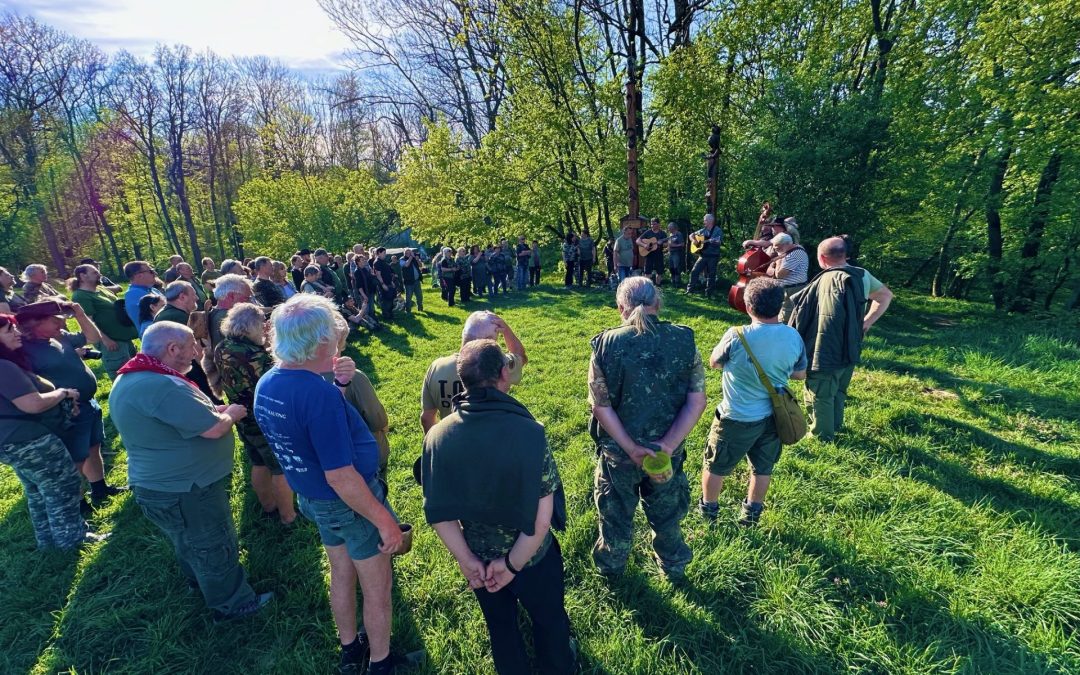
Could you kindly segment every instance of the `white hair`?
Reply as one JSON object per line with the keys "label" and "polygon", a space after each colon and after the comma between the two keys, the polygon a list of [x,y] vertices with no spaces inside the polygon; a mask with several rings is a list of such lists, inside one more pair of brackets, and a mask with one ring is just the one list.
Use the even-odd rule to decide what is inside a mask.
{"label": "white hair", "polygon": [[265,321],[262,309],[254,304],[250,303],[238,303],[230,308],[221,326],[221,334],[228,337],[245,337],[258,344],[264,344],[264,332],[263,328]]}
{"label": "white hair", "polygon": [[47,268],[41,264],[29,264],[24,270],[21,276],[23,282],[29,282],[32,274],[38,273],[47,274]]}
{"label": "white hair", "polygon": [[225,274],[214,281],[214,296],[219,301],[223,300],[231,293],[240,293],[244,287],[251,289],[251,282],[243,276],[236,274]]}
{"label": "white hair", "polygon": [[790,245],[793,244],[793,239],[789,234],[781,233],[774,236],[769,242],[774,246]]}
{"label": "white hair", "polygon": [[632,326],[639,335],[649,330],[646,318],[649,309],[659,312],[662,304],[662,294],[649,278],[644,276],[638,276],[625,278],[619,285],[616,292],[616,298],[617,304],[621,311],[630,311],[629,316],[625,317],[624,324]]}
{"label": "white hair", "polygon": [[467,318],[462,330],[462,346],[474,340],[483,339],[495,339],[497,332],[496,322],[498,317],[495,313],[484,310],[472,312]]}
{"label": "white hair", "polygon": [[169,321],[155,322],[147,327],[141,339],[141,351],[160,360],[164,357],[170,344],[184,343],[190,337],[194,337],[191,329],[184,325]]}
{"label": "white hair", "polygon": [[309,361],[315,357],[322,344],[338,345],[341,328],[348,328],[333,302],[323,296],[302,293],[296,295],[274,309],[270,317],[272,332],[271,338],[273,355],[280,364],[299,364]]}

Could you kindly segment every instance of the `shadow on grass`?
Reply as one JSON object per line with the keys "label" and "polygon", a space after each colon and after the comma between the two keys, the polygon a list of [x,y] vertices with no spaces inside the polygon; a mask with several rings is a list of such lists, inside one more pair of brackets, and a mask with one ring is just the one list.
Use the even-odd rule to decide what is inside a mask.
{"label": "shadow on grass", "polygon": [[[1022,641],[998,628],[956,616],[942,599],[900,580],[888,571],[859,558],[854,549],[843,548],[811,531],[786,523],[779,533],[779,541],[771,539],[767,546],[783,545],[792,551],[804,551],[820,558],[822,567],[829,570],[837,592],[850,613],[856,607],[861,607],[887,628],[893,644],[921,655],[930,652],[938,663],[959,658],[962,672],[1056,672],[1056,667],[1042,655],[1031,651]],[[1001,663],[1006,656],[1012,663]],[[926,626],[933,626],[933,631],[926,631]]]}
{"label": "shadow on grass", "polygon": [[50,642],[56,621],[55,614],[62,612],[72,585],[76,579],[78,557],[76,553],[56,550],[37,551],[25,497],[20,495],[0,522],[0,548],[4,553],[5,564],[0,565],[0,587],[3,591],[0,607],[0,673],[28,673]]}
{"label": "shadow on grass", "polygon": [[[1000,512],[1008,514],[1019,520],[1029,522],[1066,543],[1070,550],[1080,553],[1080,514],[1069,504],[1059,499],[1033,495],[999,478],[978,475],[960,464],[911,446],[903,448],[909,466],[903,473],[911,478],[928,484],[970,506],[987,503]],[[966,423],[934,415],[907,413],[895,419],[893,424],[902,430],[914,434],[932,433],[943,447],[958,448],[975,445],[985,450],[998,463],[1009,461],[1042,472],[1060,475],[1075,484],[1080,471],[1080,461],[1053,455],[1028,446],[1007,441]],[[944,433],[938,432],[934,427],[943,429]]]}

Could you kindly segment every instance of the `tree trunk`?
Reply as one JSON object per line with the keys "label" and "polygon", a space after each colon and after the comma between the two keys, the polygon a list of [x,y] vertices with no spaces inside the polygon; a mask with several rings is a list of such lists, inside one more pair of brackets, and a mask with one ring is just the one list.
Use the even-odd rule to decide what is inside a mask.
{"label": "tree trunk", "polygon": [[171,219],[156,164],[156,153],[151,147],[147,156],[152,188],[160,209],[163,227],[167,238],[175,254],[182,255],[182,250]]}
{"label": "tree trunk", "polygon": [[1062,157],[1056,149],[1051,154],[1041,174],[1035,197],[1034,207],[1021,252],[1021,267],[1016,281],[1015,294],[1011,309],[1021,312],[1029,311],[1034,301],[1036,293],[1035,273],[1040,264],[1037,260],[1041,247],[1041,242],[1049,217],[1051,200],[1054,186],[1059,176]]}
{"label": "tree trunk", "polygon": [[991,178],[986,201],[986,216],[988,241],[987,250],[989,257],[988,270],[995,309],[1000,310],[1005,306],[1005,288],[1001,275],[1001,263],[1003,247],[1003,240],[1001,226],[1001,219],[999,210],[1003,199],[1003,184],[1013,148],[1010,146],[997,157]]}

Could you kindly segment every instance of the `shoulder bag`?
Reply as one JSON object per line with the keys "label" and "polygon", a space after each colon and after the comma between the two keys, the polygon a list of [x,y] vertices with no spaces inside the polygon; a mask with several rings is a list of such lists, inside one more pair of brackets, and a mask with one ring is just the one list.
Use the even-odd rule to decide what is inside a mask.
{"label": "shoulder bag", "polygon": [[787,389],[776,390],[753,353],[743,334],[742,328],[738,327],[736,332],[748,356],[754,365],[760,380],[768,393],[773,407],[773,415],[778,435],[782,444],[789,445],[796,443],[807,434],[807,426],[804,414],[800,405]]}

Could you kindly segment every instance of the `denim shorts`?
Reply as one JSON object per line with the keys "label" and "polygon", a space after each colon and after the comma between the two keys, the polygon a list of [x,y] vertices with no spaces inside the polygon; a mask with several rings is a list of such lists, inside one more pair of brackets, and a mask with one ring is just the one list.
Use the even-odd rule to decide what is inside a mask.
{"label": "denim shorts", "polygon": [[79,414],[72,419],[73,425],[59,434],[74,462],[81,463],[87,459],[90,447],[101,444],[104,440],[103,417],[101,407],[94,398],[87,401],[79,401]]}
{"label": "denim shorts", "polygon": [[[298,501],[301,513],[314,522],[318,529],[321,541],[325,547],[346,546],[351,559],[359,561],[370,558],[380,553],[378,548],[381,542],[376,526],[356,512],[343,501],[339,499],[324,500],[307,498],[298,494]],[[376,499],[397,519],[396,515],[386,499],[386,492],[379,478],[374,478],[366,484]]]}

